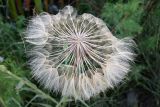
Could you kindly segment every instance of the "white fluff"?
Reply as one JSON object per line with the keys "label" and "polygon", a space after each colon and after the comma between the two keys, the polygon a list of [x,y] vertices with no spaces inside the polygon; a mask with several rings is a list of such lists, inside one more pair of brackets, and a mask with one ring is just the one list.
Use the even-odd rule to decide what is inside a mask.
{"label": "white fluff", "polygon": [[31,44],[30,50],[27,52],[30,57],[29,63],[31,67],[33,76],[46,88],[54,92],[61,92],[63,96],[74,97],[72,98],[78,99],[80,98],[85,100],[100,93],[100,92],[104,92],[107,88],[112,88],[123,79],[130,69],[130,62],[133,62],[134,53],[132,50],[134,43],[131,39],[127,38],[123,39],[118,39],[112,35],[105,23],[100,19],[90,14],[85,13],[79,16],[77,14],[75,9],[70,6],[66,6],[56,15],[51,15],[47,13],[43,13],[31,19],[27,29],[25,38],[28,43]]}

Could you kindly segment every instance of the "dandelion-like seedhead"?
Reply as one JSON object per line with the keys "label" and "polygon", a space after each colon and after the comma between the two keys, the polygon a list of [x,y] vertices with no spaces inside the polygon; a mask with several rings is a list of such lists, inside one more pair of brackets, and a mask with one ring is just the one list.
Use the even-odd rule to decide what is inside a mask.
{"label": "dandelion-like seedhead", "polygon": [[130,63],[133,59],[134,54],[131,49],[134,43],[131,39],[118,39],[112,35],[106,25],[101,19],[97,18],[90,14],[85,13],[81,15],[77,15],[77,11],[70,6],[66,6],[56,15],[51,15],[47,13],[43,13],[33,18],[30,22],[26,31],[26,41],[31,44],[30,50],[28,52],[30,59],[29,63],[31,67],[33,75],[43,86],[51,91],[57,92],[61,92],[63,96],[73,97],[76,99],[80,98],[84,99],[88,99],[92,96],[96,95],[104,91],[108,88],[113,87],[122,80],[129,70],[130,68]]}

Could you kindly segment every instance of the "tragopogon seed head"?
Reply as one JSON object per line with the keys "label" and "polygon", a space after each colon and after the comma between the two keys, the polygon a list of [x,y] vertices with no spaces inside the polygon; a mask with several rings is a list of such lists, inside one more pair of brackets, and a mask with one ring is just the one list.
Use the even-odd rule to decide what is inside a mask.
{"label": "tragopogon seed head", "polygon": [[121,81],[129,70],[130,67],[129,62],[133,60],[134,55],[131,49],[134,42],[130,39],[124,39],[120,40],[113,36],[105,24],[101,19],[97,18],[90,14],[77,15],[76,11],[70,6],[66,6],[56,15],[51,15],[47,13],[43,13],[33,18],[30,22],[26,31],[26,41],[31,44],[31,48],[28,53],[31,58],[30,59],[29,64],[31,65],[33,76],[42,84],[48,89],[52,91],[56,91],[61,92],[63,96],[73,97],[76,99],[80,98],[84,99],[88,99],[92,96],[96,95],[101,92],[105,91],[107,88],[112,87]]}

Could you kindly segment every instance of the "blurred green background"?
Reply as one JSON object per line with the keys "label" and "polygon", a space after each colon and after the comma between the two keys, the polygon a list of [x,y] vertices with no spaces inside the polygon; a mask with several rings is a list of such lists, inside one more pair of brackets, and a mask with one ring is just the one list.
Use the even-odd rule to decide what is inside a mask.
{"label": "blurred green background", "polygon": [[[0,0],[0,107],[160,107],[160,0]],[[137,51],[136,49],[137,56],[133,65],[132,70],[123,82],[113,89],[107,90],[106,92],[94,97],[87,101],[73,101],[67,98],[62,98],[59,93],[52,93],[46,90],[35,81],[32,77],[30,73],[31,72],[27,65],[27,60],[25,52],[25,48],[23,38],[23,33],[25,29],[29,19],[33,16],[41,12],[46,11],[52,14],[56,14],[58,10],[69,4],[76,7],[80,14],[85,13],[90,13],[104,20],[111,31],[117,38],[133,37],[137,45]]]}

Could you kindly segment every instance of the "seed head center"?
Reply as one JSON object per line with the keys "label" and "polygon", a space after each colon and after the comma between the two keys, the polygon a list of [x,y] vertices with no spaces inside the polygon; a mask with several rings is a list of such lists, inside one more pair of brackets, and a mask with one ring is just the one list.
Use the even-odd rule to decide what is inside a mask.
{"label": "seed head center", "polygon": [[77,36],[75,40],[76,44],[79,45],[82,43],[83,43],[83,37]]}

